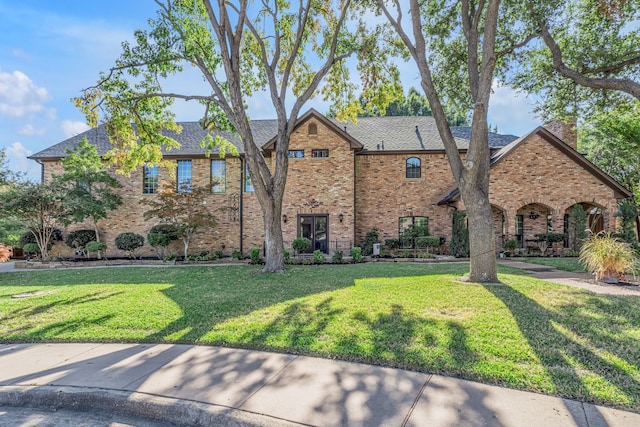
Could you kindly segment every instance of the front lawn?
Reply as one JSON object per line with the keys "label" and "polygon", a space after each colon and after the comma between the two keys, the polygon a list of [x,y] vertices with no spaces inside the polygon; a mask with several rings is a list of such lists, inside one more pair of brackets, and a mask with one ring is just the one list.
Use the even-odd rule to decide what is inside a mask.
{"label": "front lawn", "polygon": [[[542,282],[503,266],[500,278],[506,285],[482,285],[462,283],[455,279],[469,270],[467,264],[372,263],[356,265],[308,267],[291,266],[284,275],[255,275],[256,267],[120,268],[26,272],[0,274],[0,342],[169,342],[219,345],[315,355],[444,374],[640,411],[640,297],[599,296],[583,290]],[[17,294],[35,294],[26,298],[11,298]]]}

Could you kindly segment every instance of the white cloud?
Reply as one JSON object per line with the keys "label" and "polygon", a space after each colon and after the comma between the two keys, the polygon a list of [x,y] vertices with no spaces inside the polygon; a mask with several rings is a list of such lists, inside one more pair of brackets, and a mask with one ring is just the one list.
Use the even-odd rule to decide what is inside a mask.
{"label": "white cloud", "polygon": [[493,93],[490,100],[489,115],[488,120],[491,125],[497,126],[499,133],[507,134],[522,135],[532,130],[536,127],[540,125],[540,121],[536,118],[533,112],[534,106],[534,100],[530,98],[526,92],[516,90],[495,80],[492,86]]}
{"label": "white cloud", "polygon": [[85,123],[80,121],[76,121],[64,120],[61,125],[65,137],[69,138],[79,134],[91,128]]}
{"label": "white cloud", "polygon": [[9,168],[15,172],[23,172],[29,180],[36,181],[40,181],[41,177],[41,166],[33,160],[27,159],[27,157],[34,153],[19,142],[15,142],[5,149]]}
{"label": "white cloud", "polygon": [[36,128],[31,124],[27,124],[19,129],[18,132],[19,134],[27,136],[39,136],[44,134],[46,129],[42,128]]}
{"label": "white cloud", "polygon": [[15,48],[12,52],[13,56],[17,57],[18,58],[26,60],[30,60],[32,59],[30,54],[19,48]]}
{"label": "white cloud", "polygon": [[45,88],[36,86],[28,76],[20,71],[15,70],[12,74],[0,71],[0,113],[11,117],[18,118],[30,113],[40,112],[44,110],[44,104],[52,99]]}

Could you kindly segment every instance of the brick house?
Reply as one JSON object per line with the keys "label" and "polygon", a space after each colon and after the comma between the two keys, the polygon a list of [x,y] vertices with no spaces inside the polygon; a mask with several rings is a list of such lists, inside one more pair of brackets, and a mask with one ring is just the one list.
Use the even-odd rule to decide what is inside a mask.
{"label": "brick house", "polygon": [[[428,221],[431,234],[451,240],[453,210],[463,209],[433,117],[388,117],[360,118],[357,123],[339,123],[311,109],[300,118],[290,140],[288,180],[283,202],[282,226],[286,245],[300,235],[312,239],[312,248],[331,254],[338,249],[348,251],[351,246],[360,244],[368,230],[377,227],[381,240],[396,238],[409,224]],[[540,127],[521,137],[490,133],[489,142],[492,149],[490,199],[493,206],[497,250],[505,239],[513,237],[524,250],[532,244],[535,234],[550,231],[567,233],[569,212],[575,204],[581,204],[589,214],[589,222],[594,230],[614,230],[618,200],[632,197],[627,189],[592,164],[576,151],[576,138],[571,126],[564,125],[551,130]],[[191,245],[194,254],[202,250],[247,251],[253,247],[263,247],[262,214],[248,175],[241,142],[231,134],[222,135],[238,148],[239,156],[220,158],[215,150],[208,158],[199,144],[206,133],[194,122],[185,122],[181,134],[173,135],[181,144],[180,148],[165,153],[165,159],[175,163],[177,181],[212,187],[207,205],[218,212],[218,228],[201,234]],[[147,166],[128,176],[117,176],[122,185],[123,206],[98,223],[110,253],[115,253],[112,242],[120,232],[134,232],[145,235],[156,222],[144,220],[141,199],[155,197],[160,180],[176,180],[167,168]],[[42,165],[44,181],[63,170],[59,160],[85,137],[103,154],[111,148],[103,127],[75,136],[31,156]],[[257,143],[262,146],[268,162],[273,158],[276,125],[274,120],[253,120],[251,124]],[[467,154],[470,128],[455,126],[452,130],[462,157]],[[143,255],[152,256],[152,248],[144,246]]]}

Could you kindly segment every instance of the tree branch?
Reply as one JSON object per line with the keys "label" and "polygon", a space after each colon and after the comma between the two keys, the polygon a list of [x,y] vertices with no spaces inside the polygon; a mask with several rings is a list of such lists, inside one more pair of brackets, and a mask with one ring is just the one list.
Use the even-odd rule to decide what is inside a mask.
{"label": "tree branch", "polygon": [[553,68],[562,76],[572,80],[579,85],[595,89],[607,89],[620,91],[631,95],[640,101],[640,84],[630,79],[624,78],[608,78],[588,77],[581,73],[567,66],[563,59],[561,50],[542,19],[534,9],[533,3],[529,0],[528,5],[531,15],[539,27],[541,37],[551,52]]}

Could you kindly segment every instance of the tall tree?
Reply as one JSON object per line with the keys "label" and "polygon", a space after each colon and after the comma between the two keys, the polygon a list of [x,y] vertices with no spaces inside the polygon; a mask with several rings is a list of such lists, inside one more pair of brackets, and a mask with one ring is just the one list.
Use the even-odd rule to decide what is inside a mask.
{"label": "tall tree", "polygon": [[[364,25],[352,23],[349,31],[347,24],[353,11],[351,0],[301,0],[290,2],[271,0],[253,3],[246,0],[155,0],[159,7],[158,17],[150,22],[150,31],[137,30],[135,47],[124,43],[124,52],[111,70],[101,76],[97,85],[86,90],[76,103],[86,114],[91,125],[97,125],[99,112],[104,115],[111,140],[115,147],[112,158],[118,160],[123,170],[130,171],[145,161],[160,162],[162,146],[175,147],[178,142],[162,133],[166,129],[180,131],[169,108],[175,99],[200,102],[203,106],[202,127],[211,130],[234,130],[242,141],[246,160],[257,198],[262,208],[266,249],[265,272],[284,271],[284,250],[281,225],[282,201],[287,176],[289,140],[302,109],[309,99],[320,92],[337,104],[340,117],[354,117],[359,107],[345,61],[356,52],[361,59],[366,93],[378,94],[381,103],[399,89],[397,72],[392,65],[381,66],[380,53],[375,33],[368,32]],[[251,97],[264,90],[273,106],[277,121],[274,161],[271,170],[252,133],[246,109]],[[202,75],[207,86],[205,93],[177,93],[162,86],[169,77],[181,72],[185,66],[192,67]],[[217,144],[223,151],[230,146],[223,139],[209,136],[202,143],[210,148]]]}
{"label": "tall tree", "polygon": [[88,218],[92,220],[96,241],[100,242],[100,235],[98,225],[98,221],[107,217],[109,211],[116,209],[122,204],[122,198],[116,193],[117,189],[122,187],[120,183],[105,170],[102,158],[98,155],[96,146],[90,144],[85,137],[74,150],[68,150],[66,156],[62,160],[64,173],[56,178],[66,190],[65,206],[69,213],[68,218],[79,223]]}
{"label": "tall tree", "polygon": [[[499,0],[492,0],[476,2],[468,0],[436,2],[409,1],[408,11],[410,21],[406,26],[403,20],[406,12],[398,1],[389,2],[377,0],[378,7],[386,17],[417,65],[420,75],[422,88],[429,102],[449,163],[467,212],[470,249],[470,280],[476,282],[497,282],[497,274],[492,212],[489,200],[489,153],[487,116],[492,85],[497,66],[518,47],[525,44],[532,38],[526,27],[514,25],[522,18],[521,12],[515,7],[501,9]],[[456,103],[462,111],[471,110],[471,132],[469,146],[465,160],[461,157],[450,128],[445,110],[445,102]]]}
{"label": "tall tree", "polygon": [[[566,43],[558,44],[550,31],[550,22],[555,22],[558,28],[567,23],[566,19],[558,18],[557,9],[571,8],[578,4],[623,4],[624,0],[528,0],[526,4],[498,0],[474,1],[470,0],[430,2],[410,0],[408,8],[410,22],[406,27],[403,20],[406,12],[399,1],[375,0],[377,6],[387,18],[418,67],[422,87],[428,99],[468,216],[470,245],[470,280],[478,282],[497,281],[492,215],[489,200],[489,160],[487,115],[492,85],[496,77],[504,78],[516,70],[523,70],[520,81],[536,78],[532,70],[538,65],[524,49],[532,46],[536,52],[543,42],[551,53],[541,65],[552,64],[557,72],[579,85],[624,92],[636,97],[635,84],[628,74],[620,78],[629,65],[637,73],[638,56],[637,30],[627,28],[633,35],[619,44],[620,50],[602,55],[601,61],[586,69],[564,67],[558,56],[570,52],[579,57],[580,47],[588,43],[577,44],[570,38],[565,39]],[[444,105],[454,102],[460,109],[472,111],[469,149],[464,160],[460,156],[448,125]],[[633,48],[636,54],[627,57],[619,56]],[[559,98],[565,101],[569,99],[564,92]],[[615,76],[605,76],[614,72],[620,72]]]}

